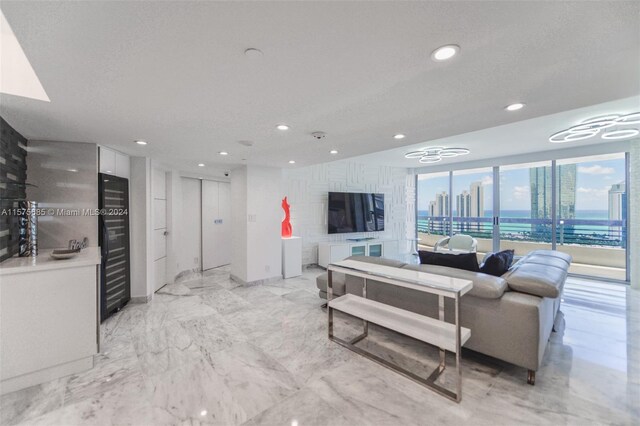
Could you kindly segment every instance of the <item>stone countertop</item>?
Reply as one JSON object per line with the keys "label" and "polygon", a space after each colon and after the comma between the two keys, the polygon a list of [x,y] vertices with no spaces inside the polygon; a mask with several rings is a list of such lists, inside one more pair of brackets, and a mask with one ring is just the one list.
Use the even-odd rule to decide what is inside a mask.
{"label": "stone countertop", "polygon": [[41,250],[39,254],[35,257],[21,257],[15,256],[0,263],[0,276],[6,276],[16,274],[41,271],[59,269],[71,268],[85,266],[96,265],[101,263],[100,247],[87,247],[71,259],[62,259],[58,260],[51,257],[50,255],[53,249]]}

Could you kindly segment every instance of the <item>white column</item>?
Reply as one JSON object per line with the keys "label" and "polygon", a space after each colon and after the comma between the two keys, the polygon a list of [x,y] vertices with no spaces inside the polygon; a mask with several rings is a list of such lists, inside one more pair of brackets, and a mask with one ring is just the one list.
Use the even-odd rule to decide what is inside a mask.
{"label": "white column", "polygon": [[151,159],[146,157],[131,157],[131,176],[129,184],[130,198],[130,251],[131,273],[131,297],[133,302],[143,302],[151,300],[153,293],[153,265],[151,187]]}
{"label": "white column", "polygon": [[232,254],[231,273],[233,278],[246,283],[255,283],[282,276],[281,229],[281,223],[283,215],[281,207],[282,191],[282,170],[277,168],[254,166],[245,166],[232,171],[231,177],[232,245]]}

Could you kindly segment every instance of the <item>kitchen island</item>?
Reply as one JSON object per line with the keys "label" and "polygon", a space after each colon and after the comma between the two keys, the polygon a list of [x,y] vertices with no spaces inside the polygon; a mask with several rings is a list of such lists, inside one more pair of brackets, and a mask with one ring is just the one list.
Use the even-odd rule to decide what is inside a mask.
{"label": "kitchen island", "polygon": [[97,246],[84,249],[72,259],[56,260],[50,257],[52,250],[42,250],[37,257],[14,257],[0,263],[0,394],[11,392],[88,369],[93,368],[93,356],[99,352],[99,286],[100,250]]}

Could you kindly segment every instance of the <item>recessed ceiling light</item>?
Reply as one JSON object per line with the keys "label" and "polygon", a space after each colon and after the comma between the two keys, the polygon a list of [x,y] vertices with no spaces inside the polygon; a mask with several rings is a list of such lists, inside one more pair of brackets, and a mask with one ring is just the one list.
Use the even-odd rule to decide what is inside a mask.
{"label": "recessed ceiling light", "polygon": [[338,151],[336,150],[331,150],[330,153],[331,154],[333,155],[338,154]]}
{"label": "recessed ceiling light", "polygon": [[511,104],[505,107],[505,110],[510,111],[516,111],[521,109],[526,105],[523,103],[513,103],[515,104]]}
{"label": "recessed ceiling light", "polygon": [[73,168],[69,169],[66,170],[69,172],[78,172],[78,170]]}
{"label": "recessed ceiling light", "polygon": [[112,171],[110,170],[106,170],[106,173],[112,173]]}
{"label": "recessed ceiling light", "polygon": [[288,125],[284,124],[280,124],[275,127],[279,130],[286,131],[284,130],[289,130],[290,127]]}
{"label": "recessed ceiling light", "polygon": [[228,155],[228,152],[224,151],[220,151],[219,154],[219,155],[224,156]]}
{"label": "recessed ceiling light", "polygon": [[394,134],[394,139],[399,139],[397,140],[404,139],[406,136],[404,134],[396,134],[395,136]]}
{"label": "recessed ceiling light", "polygon": [[295,160],[291,160],[290,159],[289,164],[295,164]]}
{"label": "recessed ceiling light", "polygon": [[263,56],[263,52],[260,50],[256,48],[247,48],[244,52],[245,56],[246,56],[250,58],[259,58]]}
{"label": "recessed ceiling light", "polygon": [[447,45],[440,47],[432,52],[431,56],[433,60],[438,62],[445,61],[450,59],[458,53],[461,47],[451,44],[453,45]]}
{"label": "recessed ceiling light", "polygon": [[198,166],[201,167],[205,167],[205,164],[203,163],[199,163]]}
{"label": "recessed ceiling light", "polygon": [[142,140],[136,140],[135,143],[139,145],[147,145],[147,142]]}

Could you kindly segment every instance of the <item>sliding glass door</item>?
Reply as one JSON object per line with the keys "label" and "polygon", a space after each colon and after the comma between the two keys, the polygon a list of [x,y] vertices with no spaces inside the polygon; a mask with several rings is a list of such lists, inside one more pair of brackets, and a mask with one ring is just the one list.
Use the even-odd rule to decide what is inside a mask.
{"label": "sliding glass door", "polygon": [[417,196],[419,245],[421,249],[431,250],[440,238],[462,233],[473,236],[478,242],[479,260],[485,252],[513,249],[516,256],[523,256],[535,249],[557,250],[570,254],[574,259],[569,273],[613,280],[628,281],[628,237],[627,186],[628,160],[625,152],[597,156],[509,165],[491,168],[449,171],[419,175]]}

